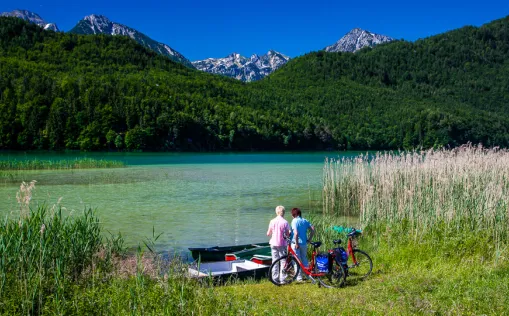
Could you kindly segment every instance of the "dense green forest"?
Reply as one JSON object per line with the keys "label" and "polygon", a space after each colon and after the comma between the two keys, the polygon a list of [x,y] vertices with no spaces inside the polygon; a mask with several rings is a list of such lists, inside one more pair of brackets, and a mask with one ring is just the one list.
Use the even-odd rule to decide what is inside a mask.
{"label": "dense green forest", "polygon": [[387,149],[456,145],[468,142],[509,146],[509,17],[477,28],[467,27],[415,42],[398,41],[353,53],[316,52],[294,59],[264,80],[249,84],[187,68],[144,48],[129,38],[117,36],[64,34],[47,31],[16,18],[0,18],[0,148],[9,149],[156,150],[208,150]]}

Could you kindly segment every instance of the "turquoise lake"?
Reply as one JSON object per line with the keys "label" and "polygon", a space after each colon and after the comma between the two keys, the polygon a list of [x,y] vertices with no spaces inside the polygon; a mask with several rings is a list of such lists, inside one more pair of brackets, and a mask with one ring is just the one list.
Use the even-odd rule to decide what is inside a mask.
{"label": "turquoise lake", "polygon": [[267,241],[266,232],[268,223],[274,216],[274,206],[283,205],[289,210],[293,207],[300,207],[304,213],[321,211],[321,186],[323,165],[325,157],[351,156],[360,154],[355,152],[285,153],[217,153],[213,154],[191,153],[20,153],[0,153],[0,159],[39,159],[43,160],[72,159],[86,157],[101,159],[121,160],[127,164],[127,168],[12,172],[3,175],[0,182],[0,213],[3,217],[18,214],[16,195],[21,181],[38,180],[33,198],[33,205],[44,203],[53,207],[60,199],[60,205],[71,215],[89,208],[95,209],[105,230],[114,233],[121,232],[128,246],[132,247],[152,236],[153,232],[160,236],[156,243],[158,250],[180,250],[193,246],[231,245]]}

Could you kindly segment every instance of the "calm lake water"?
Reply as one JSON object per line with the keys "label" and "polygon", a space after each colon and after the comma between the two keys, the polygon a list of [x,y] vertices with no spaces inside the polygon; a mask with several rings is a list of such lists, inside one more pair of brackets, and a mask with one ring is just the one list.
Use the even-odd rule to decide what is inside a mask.
{"label": "calm lake water", "polygon": [[158,250],[175,249],[184,249],[191,246],[205,246],[238,244],[267,241],[265,234],[269,220],[274,217],[274,207],[281,204],[288,209],[299,207],[305,212],[320,211],[322,170],[325,157],[351,156],[359,154],[354,152],[328,153],[318,153],[189,154],[159,153],[66,153],[62,154],[42,153],[0,153],[0,159],[73,159],[79,157],[121,160],[127,163],[128,168],[49,171],[35,171],[13,172],[0,178],[0,215],[4,217],[17,212],[16,193],[22,181],[37,180],[36,190],[33,199],[34,203],[45,203],[52,206],[61,198],[60,204],[70,213],[78,212],[90,207],[96,210],[105,230],[115,233],[120,231],[125,238],[128,246],[135,246],[151,236],[153,231],[161,235],[157,241]]}

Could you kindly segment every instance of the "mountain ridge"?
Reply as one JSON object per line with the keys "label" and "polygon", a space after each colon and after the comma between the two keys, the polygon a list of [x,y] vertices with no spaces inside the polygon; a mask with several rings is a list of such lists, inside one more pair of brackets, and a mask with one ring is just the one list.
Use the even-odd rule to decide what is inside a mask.
{"label": "mountain ridge", "polygon": [[256,54],[252,54],[249,58],[243,56],[235,52],[223,58],[209,58],[192,62],[196,69],[210,73],[222,75],[236,79],[241,81],[248,82],[259,80],[265,77],[281,67],[291,59],[287,56],[274,50],[270,50],[265,54],[260,56]]}
{"label": "mountain ridge", "polygon": [[[156,41],[144,34],[126,25],[111,21],[106,16],[99,14],[92,14],[86,16],[75,25],[69,32],[76,34],[100,34],[128,36],[144,46],[152,50],[186,66],[210,73],[230,77],[245,82],[257,81],[264,78],[278,69],[289,61],[290,57],[271,49],[265,54],[260,56],[256,54],[246,57],[233,53],[222,58],[209,58],[192,62],[180,53],[168,45]],[[373,33],[359,28],[354,28],[335,43],[323,49],[328,52],[355,52],[366,46],[373,47],[379,44],[394,41],[390,37]],[[5,16],[17,17],[38,25],[47,30],[59,31],[57,24],[45,22],[38,14],[25,10],[16,10],[9,12],[5,12],[0,15]]]}
{"label": "mountain ridge", "polygon": [[365,47],[373,47],[377,45],[394,41],[394,39],[388,36],[384,35],[377,34],[360,28],[355,28],[351,30],[335,43],[324,48],[325,52],[355,52]]}
{"label": "mountain ridge", "polygon": [[[323,50],[292,59],[272,75],[262,80],[248,84],[184,67],[124,36],[87,36],[50,32],[20,19],[0,18],[0,114],[0,148],[7,149],[160,150],[192,151],[239,150],[344,150],[382,150],[451,147],[469,143],[509,147],[509,17],[478,27],[466,27],[413,42],[397,41],[354,53],[330,53]],[[230,56],[240,60],[240,53]]]}
{"label": "mountain ridge", "polygon": [[158,53],[168,57],[174,61],[181,63],[191,68],[195,68],[188,59],[180,53],[166,44],[154,40],[143,33],[123,24],[111,21],[110,19],[103,15],[97,14],[92,14],[86,16],[75,25],[68,33],[87,35],[94,34],[103,34],[115,36],[118,35],[127,36],[138,42],[140,44]]}
{"label": "mountain ridge", "polygon": [[42,27],[43,29],[58,32],[60,31],[56,24],[54,23],[49,23],[43,19],[37,14],[33,12],[27,10],[23,10],[18,9],[8,12],[4,12],[0,13],[0,16],[9,17],[16,17],[30,22],[38,25]]}

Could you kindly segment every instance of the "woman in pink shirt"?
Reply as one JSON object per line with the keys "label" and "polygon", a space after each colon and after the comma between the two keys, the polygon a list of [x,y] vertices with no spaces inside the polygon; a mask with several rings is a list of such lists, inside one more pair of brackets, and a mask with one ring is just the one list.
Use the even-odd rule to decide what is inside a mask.
{"label": "woman in pink shirt", "polygon": [[[277,216],[270,221],[267,233],[267,236],[271,236],[270,242],[272,258],[272,262],[286,255],[286,251],[287,243],[284,238],[291,233],[290,227],[288,223],[284,218],[285,208],[282,206],[277,206],[275,210]],[[273,280],[279,280],[279,269],[273,269]]]}

